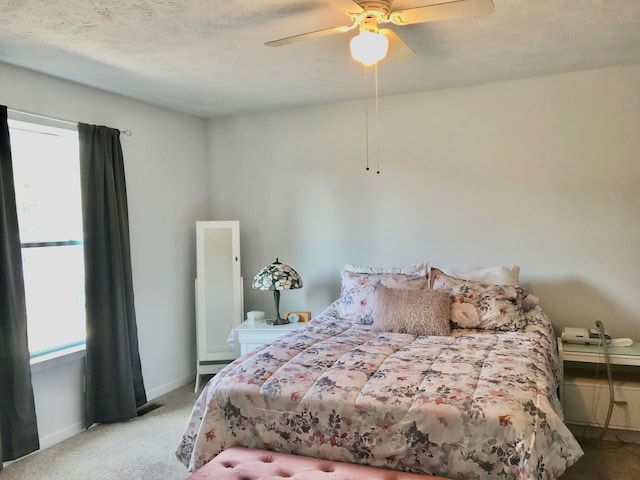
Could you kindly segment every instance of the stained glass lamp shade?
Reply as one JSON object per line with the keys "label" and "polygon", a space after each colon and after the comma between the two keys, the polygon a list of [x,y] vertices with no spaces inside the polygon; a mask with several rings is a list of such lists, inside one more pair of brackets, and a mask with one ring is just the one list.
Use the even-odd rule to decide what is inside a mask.
{"label": "stained glass lamp shade", "polygon": [[275,319],[266,322],[276,325],[287,324],[289,320],[281,319],[279,311],[280,290],[284,290],[301,288],[303,284],[301,279],[297,272],[291,267],[282,263],[276,258],[275,262],[262,268],[255,276],[252,282],[252,288],[256,290],[270,290],[274,291],[274,297],[276,313]]}

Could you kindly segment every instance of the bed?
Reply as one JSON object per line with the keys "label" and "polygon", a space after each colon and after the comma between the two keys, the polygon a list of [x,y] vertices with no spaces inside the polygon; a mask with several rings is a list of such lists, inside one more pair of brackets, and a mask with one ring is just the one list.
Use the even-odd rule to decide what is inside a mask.
{"label": "bed", "polygon": [[[490,479],[556,479],[584,454],[565,424],[557,395],[560,372],[554,334],[548,317],[537,303],[522,307],[528,292],[517,286],[503,286],[453,277],[432,268],[429,274],[410,272],[393,273],[343,272],[341,297],[302,328],[239,358],[213,377],[197,399],[175,455],[191,470],[197,469],[227,447],[244,446],[446,477],[457,480]],[[434,298],[424,296],[438,289],[438,299],[447,298],[447,333],[425,334],[421,327],[434,325]],[[379,326],[383,306],[397,313],[390,323],[411,320],[421,328]],[[386,301],[380,292],[401,297]],[[416,310],[429,312],[426,316],[414,315]]]}

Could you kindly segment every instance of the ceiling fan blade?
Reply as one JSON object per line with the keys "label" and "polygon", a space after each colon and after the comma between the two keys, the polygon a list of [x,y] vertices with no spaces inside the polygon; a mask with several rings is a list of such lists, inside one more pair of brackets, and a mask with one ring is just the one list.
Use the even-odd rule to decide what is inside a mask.
{"label": "ceiling fan blade", "polygon": [[389,52],[387,56],[390,59],[394,61],[404,61],[416,55],[413,49],[398,36],[395,31],[385,28],[378,31],[385,36],[389,41]]}
{"label": "ceiling fan blade", "polygon": [[327,0],[339,9],[347,13],[355,13],[360,14],[365,10],[353,0]]}
{"label": "ceiling fan blade", "polygon": [[316,38],[339,33],[343,33],[352,29],[355,25],[350,26],[341,26],[324,29],[288,37],[271,41],[265,43],[266,46],[274,47],[286,45],[309,39]]}
{"label": "ceiling fan blade", "polygon": [[404,25],[469,17],[484,15],[492,12],[494,8],[493,0],[455,0],[449,2],[429,5],[391,12],[390,19],[395,25]]}

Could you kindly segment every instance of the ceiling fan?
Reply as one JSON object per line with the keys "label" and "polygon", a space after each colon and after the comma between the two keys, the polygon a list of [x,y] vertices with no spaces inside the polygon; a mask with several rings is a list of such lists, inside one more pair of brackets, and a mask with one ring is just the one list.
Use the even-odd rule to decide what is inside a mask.
{"label": "ceiling fan", "polygon": [[273,47],[286,45],[304,40],[345,32],[358,28],[360,33],[351,39],[351,53],[354,58],[367,66],[375,64],[386,56],[390,42],[393,55],[399,60],[416,54],[392,29],[380,29],[379,24],[390,23],[398,26],[483,15],[492,12],[494,7],[492,0],[453,0],[437,3],[401,10],[392,10],[393,0],[328,0],[346,13],[352,20],[352,25],[338,26],[292,36],[272,41],[266,42],[265,45]]}

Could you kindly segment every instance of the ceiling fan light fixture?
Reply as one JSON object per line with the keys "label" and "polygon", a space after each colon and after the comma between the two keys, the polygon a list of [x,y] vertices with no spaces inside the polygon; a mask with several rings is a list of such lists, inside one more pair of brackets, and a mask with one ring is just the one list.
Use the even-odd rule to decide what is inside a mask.
{"label": "ceiling fan light fixture", "polygon": [[363,30],[357,35],[353,37],[350,43],[351,56],[357,61],[367,66],[373,65],[384,58],[387,54],[389,42],[385,35],[380,33],[368,30]]}

